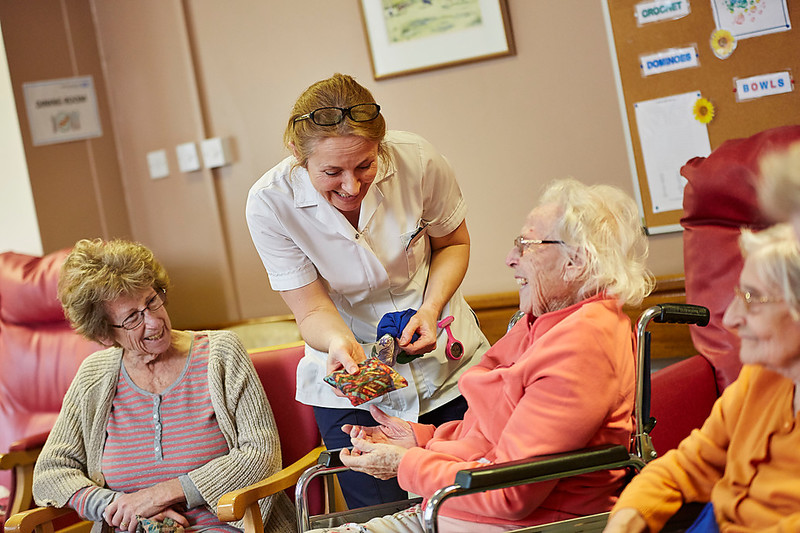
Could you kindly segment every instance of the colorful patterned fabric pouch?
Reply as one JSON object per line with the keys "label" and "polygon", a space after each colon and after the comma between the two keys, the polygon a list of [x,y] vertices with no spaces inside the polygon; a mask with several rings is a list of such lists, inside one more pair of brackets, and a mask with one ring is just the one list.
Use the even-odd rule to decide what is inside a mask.
{"label": "colorful patterned fabric pouch", "polygon": [[375,358],[370,358],[359,365],[358,373],[350,374],[344,370],[335,371],[324,378],[326,382],[337,388],[351,401],[352,405],[356,406],[395,390],[408,386],[406,379],[384,363]]}
{"label": "colorful patterned fabric pouch", "polygon": [[167,516],[162,522],[160,521],[141,517],[137,516],[138,521],[136,533],[184,533],[184,527]]}

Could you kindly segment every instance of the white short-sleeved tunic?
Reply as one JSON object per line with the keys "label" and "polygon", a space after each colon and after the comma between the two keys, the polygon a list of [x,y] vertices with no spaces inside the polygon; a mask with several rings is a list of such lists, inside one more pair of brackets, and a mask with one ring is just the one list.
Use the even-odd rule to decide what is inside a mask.
{"label": "white short-sleeved tunic", "polygon": [[[465,218],[466,206],[450,165],[426,140],[412,133],[391,131],[384,137],[390,160],[381,158],[376,178],[362,202],[358,230],[312,186],[308,172],[289,157],[264,174],[249,190],[246,215],[251,237],[267,271],[272,289],[279,291],[301,288],[321,276],[334,304],[369,356],[376,337],[377,324],[386,313],[420,308],[429,272],[431,252],[429,237],[442,237],[454,231]],[[445,356],[447,335],[440,331],[436,350],[407,364],[397,364],[394,368],[408,380],[409,386],[359,406],[365,409],[374,403],[390,414],[411,420],[459,396],[457,378],[478,360],[489,345],[459,290],[442,311],[442,317],[453,315],[452,333],[464,346],[464,355],[457,362]],[[321,407],[352,408],[350,402],[333,394],[332,388],[324,382],[327,354],[307,346],[297,372],[297,401]]]}

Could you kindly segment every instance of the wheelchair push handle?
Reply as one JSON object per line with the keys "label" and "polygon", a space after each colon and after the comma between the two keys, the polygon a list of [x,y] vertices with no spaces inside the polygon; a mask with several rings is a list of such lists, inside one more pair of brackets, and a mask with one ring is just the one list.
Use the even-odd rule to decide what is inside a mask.
{"label": "wheelchair push handle", "polygon": [[706,307],[689,304],[666,303],[655,306],[660,308],[660,315],[656,315],[652,320],[657,323],[670,323],[693,324],[704,327],[708,324],[710,317],[710,312]]}

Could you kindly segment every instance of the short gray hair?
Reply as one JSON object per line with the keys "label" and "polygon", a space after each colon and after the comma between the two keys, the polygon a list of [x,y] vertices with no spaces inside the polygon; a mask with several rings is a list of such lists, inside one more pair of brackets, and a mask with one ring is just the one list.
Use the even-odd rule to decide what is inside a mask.
{"label": "short gray hair", "polygon": [[784,150],[772,152],[762,157],[759,163],[761,179],[758,185],[758,193],[761,206],[765,213],[780,221],[788,220],[793,213],[800,213],[800,142],[796,142]]}
{"label": "short gray hair", "polygon": [[652,290],[655,284],[653,276],[645,266],[648,250],[648,242],[642,226],[638,208],[633,199],[619,188],[608,185],[596,185],[588,186],[572,178],[553,180],[541,197],[540,205],[550,204],[559,207],[560,217],[554,228],[559,238],[585,255],[586,266],[582,278],[583,285],[578,295],[582,300],[603,291],[625,304],[639,305]]}
{"label": "short gray hair", "polygon": [[759,232],[754,232],[748,229],[742,229],[739,239],[739,245],[743,256],[751,261],[761,281],[776,290],[788,305],[791,313],[795,320],[800,320],[800,303],[797,298],[800,293],[800,246],[790,224],[777,224]]}

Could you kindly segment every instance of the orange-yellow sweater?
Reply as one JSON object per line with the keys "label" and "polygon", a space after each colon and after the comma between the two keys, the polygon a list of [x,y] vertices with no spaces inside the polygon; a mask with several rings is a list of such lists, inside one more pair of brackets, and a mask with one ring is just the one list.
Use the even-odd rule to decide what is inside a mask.
{"label": "orange-yellow sweater", "polygon": [[633,507],[641,512],[652,531],[658,531],[683,502],[713,502],[715,514],[721,532],[800,532],[800,420],[793,411],[793,381],[759,366],[745,365],[736,381],[726,389],[701,429],[693,431],[678,447],[648,465],[625,490],[614,508]]}

